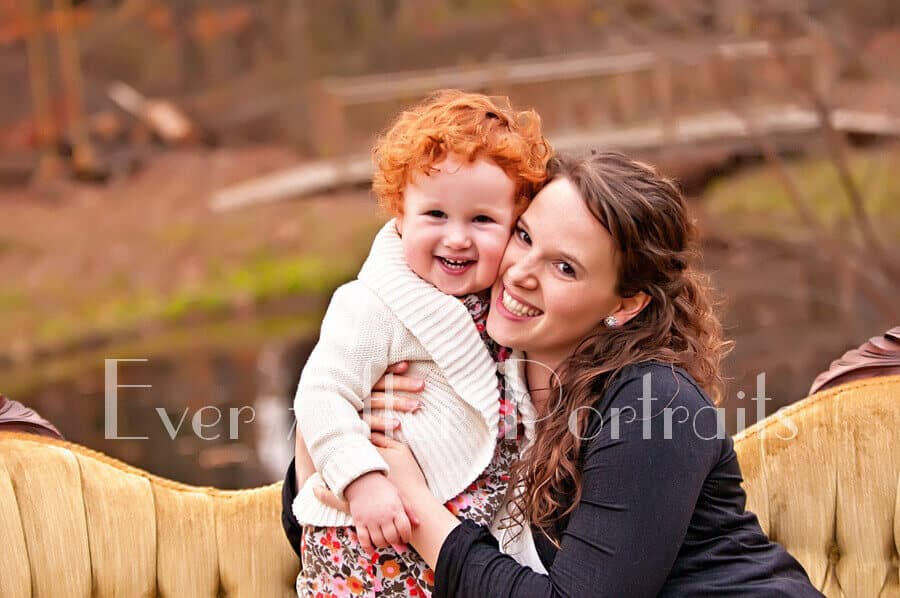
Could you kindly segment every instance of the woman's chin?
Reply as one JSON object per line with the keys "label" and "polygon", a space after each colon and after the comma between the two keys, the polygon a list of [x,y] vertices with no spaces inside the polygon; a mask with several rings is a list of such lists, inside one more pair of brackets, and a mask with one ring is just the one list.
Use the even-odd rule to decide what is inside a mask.
{"label": "woman's chin", "polygon": [[502,346],[509,347],[516,350],[527,350],[522,344],[527,344],[527,339],[522,336],[521,323],[505,321],[498,316],[494,316],[489,314],[486,325],[486,329],[489,336],[496,342]]}

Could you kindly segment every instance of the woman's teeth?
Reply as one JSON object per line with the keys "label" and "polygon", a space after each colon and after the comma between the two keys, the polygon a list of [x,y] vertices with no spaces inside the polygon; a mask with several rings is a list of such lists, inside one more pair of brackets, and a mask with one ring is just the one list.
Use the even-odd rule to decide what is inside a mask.
{"label": "woman's teeth", "polygon": [[470,264],[473,260],[452,260],[442,257],[438,257],[444,265],[451,269],[463,269]]}
{"label": "woman's teeth", "polygon": [[501,297],[504,307],[514,314],[521,317],[534,317],[544,313],[537,309],[525,306],[520,303],[503,291]]}

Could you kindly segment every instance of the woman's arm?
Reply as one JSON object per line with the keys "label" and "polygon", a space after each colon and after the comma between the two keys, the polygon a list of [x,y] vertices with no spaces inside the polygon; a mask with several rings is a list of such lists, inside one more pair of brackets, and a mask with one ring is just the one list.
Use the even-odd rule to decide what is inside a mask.
{"label": "woman's arm", "polygon": [[[432,494],[412,452],[406,444],[379,434],[373,433],[371,439],[373,444],[379,447],[379,452],[390,468],[389,480],[399,489],[413,521],[412,535],[410,542],[429,565],[434,566],[438,559],[438,554],[448,534],[460,524],[459,520],[453,515]],[[349,504],[324,487],[314,489],[315,495],[321,502],[339,510],[349,513]]]}
{"label": "woman's arm", "polygon": [[293,464],[295,469],[296,489],[302,488],[307,479],[315,472],[315,467],[310,456],[301,432],[299,426],[295,426],[295,455]]}
{"label": "woman's arm", "polygon": [[[400,478],[405,470],[398,468],[397,472],[392,471],[389,477],[400,490],[405,502],[414,513],[418,523],[413,526],[410,542],[419,554],[432,568],[436,567],[440,550],[449,534],[460,525],[460,521],[441,503],[431,493],[413,457],[410,464],[414,468],[410,473],[418,478],[410,482]],[[381,452],[390,466],[400,465],[396,460],[392,459],[389,450]],[[406,451],[411,458],[413,456],[403,444],[397,448]],[[396,443],[386,439],[384,443]]]}
{"label": "woman's arm", "polygon": [[[654,400],[648,406],[653,414],[646,427],[642,418],[642,383],[639,378],[620,387],[611,407],[633,408],[638,416],[631,422],[623,413],[617,432],[609,420],[592,428],[585,453],[582,496],[563,533],[561,547],[547,575],[538,574],[502,554],[488,530],[469,522],[450,528],[450,522],[418,491],[409,498],[422,523],[413,536],[413,545],[436,570],[436,597],[491,596],[655,596],[663,586],[685,537],[704,479],[718,460],[720,445],[714,438],[717,431],[715,410],[693,385],[682,379],[676,398],[670,401],[675,388],[654,379]],[[685,407],[676,412],[667,435],[663,410],[667,403],[669,408]],[[691,416],[685,424],[678,423],[686,413]]]}

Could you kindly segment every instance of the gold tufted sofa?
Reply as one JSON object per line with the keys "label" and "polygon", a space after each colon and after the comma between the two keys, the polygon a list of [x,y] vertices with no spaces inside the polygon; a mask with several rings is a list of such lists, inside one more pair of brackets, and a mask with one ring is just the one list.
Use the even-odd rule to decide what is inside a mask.
{"label": "gold tufted sofa", "polygon": [[801,562],[815,586],[829,597],[900,598],[898,571],[900,544],[900,375],[856,381],[824,391],[791,405],[734,437],[748,499],[747,508],[757,514],[763,529]]}
{"label": "gold tufted sofa", "polygon": [[16,433],[0,433],[0,598],[37,597],[53,598],[98,596],[107,597],[263,597],[296,596],[293,585],[300,565],[283,533],[280,521],[280,483],[249,490],[227,491],[189,486],[154,476],[84,447],[58,440]]}
{"label": "gold tufted sofa", "polygon": [[[181,597],[292,596],[298,562],[282,532],[280,522],[280,483],[241,492],[192,487],[160,478],[74,444],[19,434],[0,432],[0,597],[166,596]],[[811,396],[735,436],[736,447],[743,470],[749,508],[758,514],[764,529],[802,562],[815,585],[829,596],[899,597],[898,556],[900,549],[900,375],[856,382]]]}

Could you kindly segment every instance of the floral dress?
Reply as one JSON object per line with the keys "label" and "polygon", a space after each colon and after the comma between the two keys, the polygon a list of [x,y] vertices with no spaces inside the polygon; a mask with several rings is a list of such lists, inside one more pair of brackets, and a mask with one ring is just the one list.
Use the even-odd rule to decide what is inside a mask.
{"label": "floral dress", "polygon": [[[391,547],[376,550],[371,556],[362,549],[353,527],[324,527],[306,526],[301,542],[302,566],[296,585],[298,596],[317,598],[369,596],[408,596],[430,598],[434,587],[434,572],[413,548],[406,546],[399,552]],[[461,520],[468,519],[480,525],[489,526],[504,500],[509,479],[509,468],[518,454],[513,418],[508,417],[513,407],[507,400],[502,376],[498,374],[498,399],[500,403],[500,420],[497,445],[491,462],[482,474],[460,494],[446,503],[446,507]],[[488,294],[471,294],[462,299],[491,355],[498,364],[510,356],[510,349],[498,345],[486,334],[485,324],[490,301]]]}

